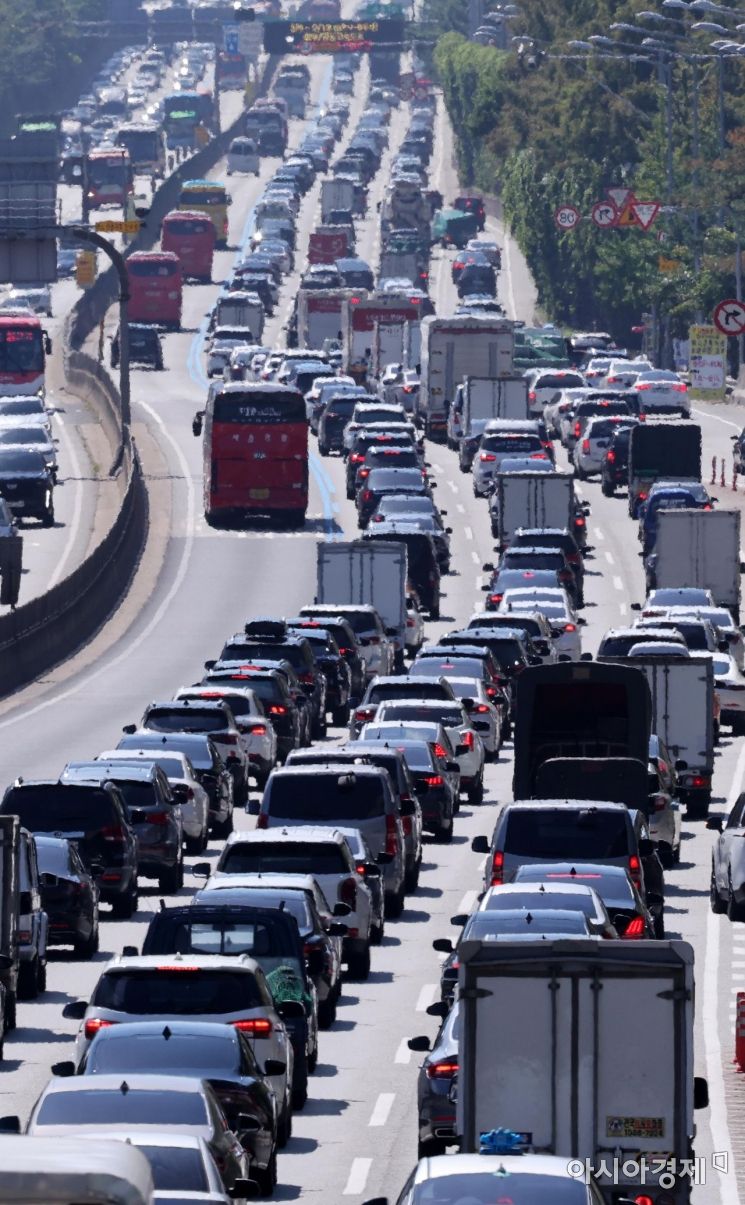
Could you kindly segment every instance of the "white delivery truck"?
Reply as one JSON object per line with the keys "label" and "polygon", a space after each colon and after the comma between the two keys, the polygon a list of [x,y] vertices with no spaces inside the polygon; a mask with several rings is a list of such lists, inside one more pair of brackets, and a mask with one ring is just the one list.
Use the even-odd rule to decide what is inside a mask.
{"label": "white delivery truck", "polygon": [[572,474],[561,472],[553,473],[522,472],[497,474],[495,478],[495,493],[490,506],[491,527],[500,553],[509,546],[518,528],[556,528],[572,530],[574,503],[574,480]]}
{"label": "white delivery truck", "polygon": [[491,315],[462,315],[448,318],[427,317],[422,320],[421,381],[418,409],[427,437],[441,439],[446,437],[448,413],[455,399],[457,388],[467,375],[492,378],[513,374],[515,324],[507,319]]}
{"label": "white delivery truck", "polygon": [[347,300],[354,295],[354,291],[347,289],[317,290],[299,289],[297,301],[297,344],[298,348],[323,349],[326,340],[340,341],[342,335],[342,313]]}
{"label": "white delivery truck", "polygon": [[499,378],[467,376],[458,388],[448,415],[447,436],[448,447],[459,450],[461,471],[470,471],[474,451],[487,423],[494,419],[528,419],[528,382],[522,374],[510,374]]}
{"label": "white delivery truck", "polygon": [[341,213],[352,213],[354,209],[354,183],[351,179],[339,178],[332,178],[321,181],[321,218],[322,224],[328,224]]}
{"label": "white delivery truck", "polygon": [[648,680],[652,701],[652,730],[664,743],[676,767],[680,799],[687,804],[689,815],[699,819],[707,814],[711,797],[714,762],[714,688],[713,662],[710,657],[694,655],[689,658],[635,658],[629,663],[643,672]]}
{"label": "white delivery truck", "polygon": [[739,623],[741,562],[740,555],[740,512],[736,510],[660,510],[657,520],[657,537],[654,551],[646,560],[647,589],[667,587],[698,587],[710,590],[716,604],[729,608]]}
{"label": "white delivery truck", "polygon": [[414,287],[420,287],[421,282],[418,256],[416,252],[392,251],[382,250],[378,275],[380,281],[388,279],[409,280]]}
{"label": "white delivery truck", "polygon": [[317,555],[317,592],[315,601],[319,604],[348,604],[373,606],[380,616],[387,633],[394,642],[397,666],[402,666],[405,646],[407,612],[406,607],[406,594],[408,575],[408,562],[406,545],[393,542],[354,541],[350,542],[327,542],[319,544]]}
{"label": "white delivery truck", "polygon": [[258,295],[245,291],[237,291],[219,297],[212,313],[208,329],[213,330],[220,327],[245,328],[252,340],[259,342],[263,334],[265,315],[264,308]]}
{"label": "white delivery truck", "polygon": [[406,368],[414,368],[419,363],[420,347],[420,321],[384,317],[375,319],[373,332],[371,370],[373,375],[379,378],[388,364],[399,363]]}
{"label": "white delivery truck", "polygon": [[[457,1129],[463,1153],[478,1152],[481,1135],[502,1128],[521,1136],[527,1148],[566,1158],[578,1180],[587,1172],[601,1172],[596,1182],[609,1205],[644,1192],[655,1202],[666,1184],[667,1160],[675,1161],[669,1200],[677,1205],[689,1202],[693,1152],[694,1110],[708,1104],[707,1081],[693,1077],[694,953],[688,942],[646,940],[631,942],[575,938],[540,941],[466,940],[459,944],[459,1070],[457,1084]],[[630,1028],[633,1032],[633,1054],[630,1058]]]}
{"label": "white delivery truck", "polygon": [[342,318],[344,369],[360,383],[365,383],[371,371],[376,323],[409,324],[411,331],[409,338],[412,349],[416,349],[421,313],[421,299],[413,295],[411,297],[392,294],[367,294],[360,290],[350,291],[350,297],[343,307]]}

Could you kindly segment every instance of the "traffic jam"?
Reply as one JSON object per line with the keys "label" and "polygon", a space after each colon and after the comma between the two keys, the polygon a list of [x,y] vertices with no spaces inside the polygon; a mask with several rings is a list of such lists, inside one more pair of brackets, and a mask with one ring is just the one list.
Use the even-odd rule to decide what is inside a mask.
{"label": "traffic jam", "polygon": [[[389,51],[283,58],[214,170],[182,183],[154,248],[127,255],[133,410],[173,461],[174,488],[194,494],[194,524],[176,506],[169,519],[182,556],[167,595],[153,578],[152,618],[68,687],[35,726],[36,760],[9,729],[0,820],[0,1056],[7,1114],[0,1119],[0,1201],[123,1203],[288,1200],[319,1194],[377,1205],[676,1205],[738,1201],[728,1116],[733,1106],[738,936],[745,914],[745,639],[740,622],[741,537],[739,500],[707,481],[705,419],[685,379],[603,334],[539,324],[506,287],[506,236],[481,194],[459,189],[441,97],[414,57]],[[73,115],[102,138],[92,153],[68,136],[62,177],[73,186],[85,172],[91,208],[125,207],[142,174],[154,187],[216,131],[201,46],[123,53]],[[38,520],[53,523],[54,449],[44,402],[44,356],[51,352],[35,299],[12,292],[0,308],[0,352],[24,378],[0,376],[1,489],[6,457],[44,463]],[[243,90],[247,77],[236,55],[222,55],[216,87]],[[120,367],[116,307],[106,321],[106,362]],[[59,251],[72,272],[81,251]],[[142,117],[152,87],[164,96]]]}

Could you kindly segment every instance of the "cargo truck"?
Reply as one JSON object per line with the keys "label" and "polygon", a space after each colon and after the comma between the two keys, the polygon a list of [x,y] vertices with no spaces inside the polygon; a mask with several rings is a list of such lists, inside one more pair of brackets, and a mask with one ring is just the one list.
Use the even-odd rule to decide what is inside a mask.
{"label": "cargo truck", "polygon": [[353,213],[355,199],[354,182],[350,179],[340,177],[323,180],[321,186],[321,215],[322,223],[328,224],[332,214],[342,212]]}
{"label": "cargo truck", "polygon": [[376,323],[408,323],[418,329],[422,311],[422,299],[415,296],[407,297],[382,294],[365,295],[357,292],[344,307],[342,325],[344,357],[344,371],[363,384],[372,369],[373,351]]}
{"label": "cargo truck", "polygon": [[640,503],[646,500],[651,486],[656,480],[667,479],[674,481],[691,480],[699,482],[701,478],[701,429],[696,423],[682,421],[670,422],[662,421],[642,422],[632,429],[629,446],[628,499],[628,512],[631,517],[637,518]]}
{"label": "cargo truck", "polygon": [[527,381],[522,374],[512,374],[499,377],[485,377],[467,376],[457,389],[453,403],[448,414],[447,439],[448,446],[458,451],[461,470],[465,472],[470,471],[477,446],[486,424],[493,419],[528,419]]}
{"label": "cargo truck", "polygon": [[418,401],[419,417],[429,438],[445,440],[448,414],[455,399],[457,389],[467,375],[492,378],[511,375],[513,367],[515,324],[503,317],[464,315],[447,318],[427,317],[422,322],[421,384]]}
{"label": "cargo truck", "polygon": [[356,294],[351,289],[339,289],[320,290],[301,289],[298,294],[297,303],[297,346],[301,348],[322,349],[326,340],[340,340],[342,331],[342,315],[346,301]]}
{"label": "cargo truck", "polygon": [[426,281],[427,273],[420,274],[419,257],[415,252],[393,251],[384,250],[381,254],[379,272],[379,280],[394,279],[406,279],[415,287],[421,287],[422,281]]}
{"label": "cargo truck", "polygon": [[[396,319],[377,319],[374,324],[371,367],[373,375],[379,378],[388,364],[402,364],[405,368],[414,367],[419,363],[420,351],[420,325],[418,321],[403,321]],[[407,410],[413,407],[413,397],[412,404],[407,406]]]}
{"label": "cargo truck", "polygon": [[307,260],[310,265],[316,265],[320,264],[333,265],[337,259],[341,259],[353,254],[354,249],[350,244],[349,230],[344,226],[320,225],[309,236]]}
{"label": "cargo truck", "polygon": [[[694,1110],[708,1106],[707,1080],[694,1076],[694,953],[687,941],[610,941],[592,937],[583,939],[509,940],[463,940],[459,945],[459,1028],[456,1127],[463,1153],[479,1152],[482,1136],[499,1129],[515,1134],[526,1149],[564,1157],[577,1180],[593,1177],[607,1205],[633,1200],[683,1205],[690,1201],[695,1137]],[[633,1058],[629,1058],[631,1030],[633,1034]]]}
{"label": "cargo truck", "polygon": [[540,473],[523,472],[499,474],[495,476],[495,493],[490,510],[492,531],[497,543],[497,548],[500,553],[509,546],[518,528],[557,528],[571,530],[574,511],[574,479],[570,473]]}
{"label": "cargo truck", "polygon": [[716,605],[729,608],[739,624],[741,563],[740,554],[740,512],[736,510],[663,510],[659,512],[655,550],[645,561],[647,590],[665,587],[697,587],[710,590]]}
{"label": "cargo truck", "polygon": [[317,554],[317,587],[316,604],[349,604],[374,606],[381,618],[387,634],[394,641],[397,667],[402,667],[405,647],[407,610],[406,597],[408,574],[407,550],[403,543],[365,541],[331,542],[319,544]]}

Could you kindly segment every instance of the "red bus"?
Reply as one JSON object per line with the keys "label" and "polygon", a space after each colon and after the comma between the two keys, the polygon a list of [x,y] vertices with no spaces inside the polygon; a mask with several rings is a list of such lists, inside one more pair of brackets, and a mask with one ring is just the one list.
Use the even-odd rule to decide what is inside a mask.
{"label": "red bus", "polygon": [[182,273],[178,257],[172,252],[135,252],[126,259],[129,282],[130,294],[128,318],[130,322],[159,325],[174,330],[179,330],[181,326],[182,298]]}
{"label": "red bus", "polygon": [[216,240],[215,228],[211,218],[202,212],[173,210],[164,217],[161,229],[161,249],[165,252],[172,252],[178,257],[183,277],[210,283],[212,277],[213,259]]}
{"label": "red bus", "polygon": [[87,155],[87,198],[89,208],[97,208],[107,205],[125,206],[128,195],[133,193],[134,187],[133,172],[129,151],[123,147],[96,148]]}
{"label": "red bus", "polygon": [[21,395],[43,395],[45,391],[45,356],[51,352],[51,343],[37,315],[0,313],[0,395],[6,396]]}
{"label": "red bus", "polygon": [[304,399],[299,390],[273,383],[235,383],[219,384],[211,390],[206,409],[196,415],[193,425],[194,435],[201,434],[204,421],[203,456],[204,514],[208,523],[252,517],[268,517],[287,527],[300,527],[304,523],[308,502],[308,424]]}

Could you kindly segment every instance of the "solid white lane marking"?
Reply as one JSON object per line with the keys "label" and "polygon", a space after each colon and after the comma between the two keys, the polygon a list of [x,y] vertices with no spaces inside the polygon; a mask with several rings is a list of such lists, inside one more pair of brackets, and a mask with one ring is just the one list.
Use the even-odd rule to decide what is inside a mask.
{"label": "solid white lane marking", "polygon": [[449,479],[447,483],[453,493],[458,493],[458,488],[456,483]]}
{"label": "solid white lane marking", "polygon": [[76,542],[79,529],[82,510],[83,492],[83,485],[81,468],[74,441],[58,413],[54,413],[52,417],[55,425],[59,427],[61,438],[66,447],[69,459],[72,477],[74,481],[74,499],[72,516],[68,522],[68,533],[64,547],[54,570],[49,580],[47,589],[51,590],[61,579]]}
{"label": "solid white lane marking", "polygon": [[470,913],[476,905],[478,894],[477,890],[470,890],[465,893],[460,902],[456,913]]}
{"label": "solid white lane marking", "polygon": [[465,535],[466,539],[473,540],[473,530],[468,526],[464,526],[463,530]]}
{"label": "solid white lane marking", "polygon": [[437,990],[437,984],[426,984],[420,990],[415,1007],[415,1011],[420,1012],[424,1012],[434,1001]]}
{"label": "solid white lane marking", "polygon": [[615,564],[615,559],[613,555],[610,551],[606,551],[604,555],[606,560],[608,564],[613,565]]}
{"label": "solid white lane marking", "polygon": [[[722,936],[724,929],[723,923],[714,913],[707,909],[705,957],[703,983],[703,1025],[705,1060],[710,1096],[710,1126],[713,1149],[717,1151],[733,1151],[726,1105],[722,1047],[719,1029],[719,970]],[[731,809],[740,792],[745,765],[745,747],[740,751],[727,802],[727,811]],[[739,1196],[735,1177],[723,1176],[718,1180],[722,1205],[738,1205]]]}
{"label": "solid white lane marking", "polygon": [[372,1127],[379,1127],[384,1126],[388,1119],[395,1099],[395,1093],[381,1093],[378,1097],[368,1124]]}
{"label": "solid white lane marking", "polygon": [[343,1195],[359,1195],[364,1192],[368,1177],[372,1164],[372,1158],[358,1158],[353,1159],[351,1166],[349,1176],[345,1187],[343,1190]]}
{"label": "solid white lane marking", "polygon": [[412,1051],[409,1049],[406,1038],[401,1040],[394,1057],[394,1063],[399,1064],[406,1065],[410,1063],[412,1055]]}
{"label": "solid white lane marking", "polygon": [[614,587],[619,591],[624,589],[624,584],[621,578],[617,575],[612,578]]}
{"label": "solid white lane marking", "polygon": [[720,416],[712,414],[694,408],[693,413],[700,417],[712,419],[730,427],[739,433],[742,429],[741,425],[739,426],[727,419],[725,419]]}

